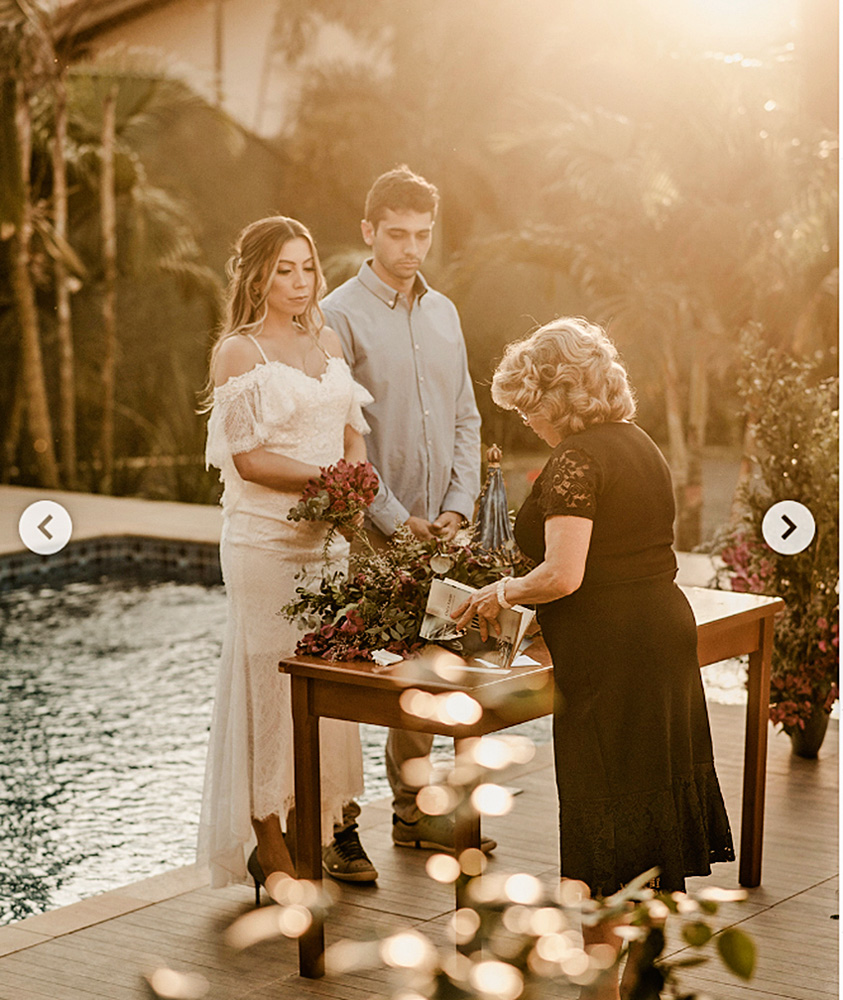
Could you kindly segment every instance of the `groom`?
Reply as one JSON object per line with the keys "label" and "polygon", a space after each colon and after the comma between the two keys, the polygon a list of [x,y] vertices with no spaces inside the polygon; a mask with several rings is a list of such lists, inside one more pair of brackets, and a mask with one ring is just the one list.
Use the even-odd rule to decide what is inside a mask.
{"label": "groom", "polygon": [[[378,177],[366,197],[362,235],[372,254],[355,276],[329,294],[321,303],[327,324],[337,332],[353,375],[375,398],[365,413],[372,432],[367,438],[368,457],[379,473],[380,489],[368,511],[369,527],[383,539],[405,524],[419,539],[449,541],[472,514],[480,486],[480,421],[467,364],[466,350],[457,310],[448,298],[430,287],[419,270],[430,248],[439,198],[436,187],[403,165]],[[433,737],[429,734],[390,729],[386,747],[387,772],[393,793],[393,841],[397,846],[453,850],[453,819],[422,814],[414,801],[419,788],[405,781],[401,766],[408,760],[429,755]],[[366,862],[374,870],[356,839],[355,823],[360,808],[353,802],[346,811],[346,826],[325,851],[325,869],[336,878],[363,882]],[[488,853],[496,844],[483,837],[482,849]]]}

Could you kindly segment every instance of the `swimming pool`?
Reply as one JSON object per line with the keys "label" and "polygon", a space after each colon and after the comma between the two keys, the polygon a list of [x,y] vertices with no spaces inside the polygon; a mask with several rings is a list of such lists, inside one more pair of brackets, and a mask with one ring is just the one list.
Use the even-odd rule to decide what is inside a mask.
{"label": "swimming pool", "polygon": [[[41,587],[0,592],[0,925],[57,907],[193,862],[216,670],[225,620],[225,598],[222,587],[180,583],[143,583],[106,579],[95,582],[70,583],[60,588]],[[363,803],[389,795],[383,760],[384,729],[361,726],[366,787]],[[733,662],[707,668],[703,673],[709,699],[731,703],[745,701],[742,666]],[[547,717],[517,729],[538,743],[550,740],[550,721]],[[447,759],[451,750],[451,740],[436,737],[433,759]]]}

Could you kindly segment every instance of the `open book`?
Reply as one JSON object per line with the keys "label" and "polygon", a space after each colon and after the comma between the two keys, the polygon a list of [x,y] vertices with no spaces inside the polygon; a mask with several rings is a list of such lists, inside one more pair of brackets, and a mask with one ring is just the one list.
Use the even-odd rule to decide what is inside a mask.
{"label": "open book", "polygon": [[443,579],[436,578],[432,582],[425,613],[420,630],[420,637],[444,646],[470,661],[475,660],[492,667],[508,668],[517,654],[523,638],[534,616],[534,612],[517,604],[510,609],[501,609],[498,618],[502,634],[496,635],[492,626],[486,641],[481,640],[477,615],[465,629],[457,628],[451,616],[452,611],[459,607],[475,589],[466,584],[447,578]]}

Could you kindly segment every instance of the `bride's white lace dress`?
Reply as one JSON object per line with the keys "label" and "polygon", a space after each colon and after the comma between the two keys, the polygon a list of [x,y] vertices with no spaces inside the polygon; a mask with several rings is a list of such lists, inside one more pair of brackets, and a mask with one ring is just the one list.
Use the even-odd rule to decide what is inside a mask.
{"label": "bride's white lace dress", "polygon": [[[210,866],[213,888],[246,879],[245,859],[254,841],[251,819],[278,813],[283,825],[293,802],[292,728],[289,678],[278,671],[278,658],[293,651],[302,630],[278,614],[280,608],[295,597],[296,575],[303,569],[318,578],[323,569],[324,522],[289,522],[286,514],[299,498],[240,479],[231,456],[259,447],[323,467],[342,459],[346,423],[363,433],[368,431],[361,409],[372,397],[354,381],[344,359],[331,357],[321,378],[312,378],[300,370],[276,361],[265,362],[217,387],[208,427],[206,462],[219,468],[224,485],[221,560],[228,601],[228,614],[211,729],[199,833],[198,858]],[[331,840],[333,822],[341,818],[343,805],[363,790],[362,758],[358,725],[325,719],[320,722],[322,782],[322,841]],[[346,564],[349,544],[337,537],[331,548],[332,563]]]}

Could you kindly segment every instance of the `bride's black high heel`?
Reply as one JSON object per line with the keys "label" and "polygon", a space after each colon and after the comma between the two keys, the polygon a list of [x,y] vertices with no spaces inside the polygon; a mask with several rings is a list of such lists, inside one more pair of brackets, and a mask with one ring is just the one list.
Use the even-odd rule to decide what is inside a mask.
{"label": "bride's black high heel", "polygon": [[255,887],[256,907],[260,907],[260,888],[265,887],[266,877],[257,858],[257,847],[251,853],[247,861],[247,868],[248,872],[253,878]]}

